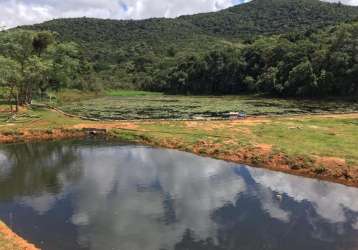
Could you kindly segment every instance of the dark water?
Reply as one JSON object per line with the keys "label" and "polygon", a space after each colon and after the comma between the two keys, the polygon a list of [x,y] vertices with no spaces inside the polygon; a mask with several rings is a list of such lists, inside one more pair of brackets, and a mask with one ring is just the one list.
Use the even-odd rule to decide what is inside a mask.
{"label": "dark water", "polygon": [[46,250],[102,249],[107,250],[211,249],[260,250],[264,249],[301,250],[339,249],[358,250],[358,189],[247,167],[200,157],[175,151],[154,149],[145,147],[107,144],[99,142],[62,142],[3,146],[0,150],[0,218],[19,234]]}

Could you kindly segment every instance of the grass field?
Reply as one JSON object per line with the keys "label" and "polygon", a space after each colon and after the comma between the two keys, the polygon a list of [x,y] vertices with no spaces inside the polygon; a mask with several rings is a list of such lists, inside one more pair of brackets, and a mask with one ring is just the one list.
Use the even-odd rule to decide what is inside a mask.
{"label": "grass field", "polygon": [[194,96],[174,96],[157,93],[130,91],[113,91],[102,97],[69,102],[61,102],[59,107],[66,112],[91,118],[111,120],[144,119],[197,119],[220,118],[228,118],[230,112],[243,112],[250,116],[265,115],[282,115],[299,114],[358,112],[358,102],[352,102],[321,101],[299,100],[287,100],[270,98],[266,98],[255,96],[230,96],[216,97]]}
{"label": "grass field", "polygon": [[337,117],[313,117],[305,116],[294,119],[286,117],[284,118],[279,117],[237,121],[168,121],[143,123],[139,122],[135,123],[136,130],[130,131],[119,131],[118,136],[128,136],[131,138],[138,136],[149,137],[149,141],[157,141],[160,146],[165,141],[184,146],[188,151],[192,151],[201,144],[199,143],[205,142],[202,149],[209,154],[213,150],[217,150],[217,153],[235,153],[243,149],[248,150],[261,147],[266,149],[270,149],[273,153],[278,152],[283,153],[290,158],[300,157],[304,158],[323,157],[336,157],[346,160],[350,165],[358,167],[358,115],[352,117],[349,115]]}

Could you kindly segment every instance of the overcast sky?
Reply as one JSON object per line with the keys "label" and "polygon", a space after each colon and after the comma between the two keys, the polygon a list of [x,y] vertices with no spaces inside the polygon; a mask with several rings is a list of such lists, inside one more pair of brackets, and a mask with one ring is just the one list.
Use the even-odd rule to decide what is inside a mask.
{"label": "overcast sky", "polygon": [[[229,7],[233,5],[248,1],[249,0],[0,0],[0,26],[13,27],[19,25],[37,23],[56,18],[63,17],[81,17],[85,16],[90,17],[118,19],[142,19],[152,17],[175,17],[179,15],[203,12],[214,11]],[[354,5],[358,5],[358,0],[341,0],[342,3]],[[333,2],[338,0],[325,0]]]}

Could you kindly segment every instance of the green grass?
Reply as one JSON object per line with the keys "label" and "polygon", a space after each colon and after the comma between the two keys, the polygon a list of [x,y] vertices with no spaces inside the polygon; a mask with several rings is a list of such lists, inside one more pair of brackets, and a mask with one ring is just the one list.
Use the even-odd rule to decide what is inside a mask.
{"label": "green grass", "polygon": [[256,96],[223,96],[219,97],[207,96],[179,96],[163,95],[159,93],[154,93],[131,91],[114,91],[108,96],[93,99],[70,102],[63,103],[60,108],[69,113],[93,118],[111,120],[140,119],[194,119],[217,118],[228,118],[230,112],[243,112],[250,116],[257,115],[278,115],[301,114],[339,112],[358,112],[358,102],[348,102],[297,100],[290,100],[270,98],[264,98]]}
{"label": "green grass", "polygon": [[55,92],[49,92],[47,98],[41,99],[38,98],[34,100],[34,102],[45,103],[52,105],[58,105],[66,103],[73,103],[92,99],[97,98],[104,95],[104,93],[100,92],[89,92],[73,89],[62,89],[61,91]]}
{"label": "green grass", "polygon": [[311,155],[330,157],[338,157],[346,160],[351,164],[358,165],[358,132],[358,124],[357,119],[330,119],[316,118],[312,118],[299,120],[293,120],[277,119],[270,123],[262,124],[255,126],[253,130],[256,137],[252,140],[273,145],[281,152],[283,152],[288,155],[313,156]]}
{"label": "green grass", "polygon": [[4,113],[0,113],[0,132],[16,133],[17,130],[26,129],[44,129],[46,130],[51,129],[62,128],[66,126],[69,126],[77,124],[84,121],[74,118],[70,118],[56,112],[45,109],[39,108],[33,108],[35,109],[30,109],[25,112],[18,114],[16,119],[6,122],[9,116],[9,114]]}
{"label": "green grass", "polygon": [[[137,128],[132,131],[124,130],[118,130],[117,134],[119,138],[133,139],[133,141],[140,142],[144,136],[151,144],[164,146],[174,144],[176,148],[192,151],[196,148],[200,152],[209,152],[214,150],[221,154],[225,154],[234,155],[242,150],[250,150],[258,145],[272,145],[272,154],[277,154],[282,153],[289,159],[294,159],[298,157],[308,164],[296,163],[303,165],[310,165],[317,155],[317,157],[332,157],[344,159],[351,166],[358,166],[358,122],[357,118],[341,117],[333,118],[309,116],[305,117],[289,118],[282,117],[268,118],[258,122],[252,123],[238,123],[227,121],[186,122],[182,121],[161,121],[145,123],[141,122],[134,122]],[[316,172],[323,173],[322,166],[317,166]],[[199,144],[204,141],[206,144]]]}
{"label": "green grass", "polygon": [[[289,161],[298,158],[304,162],[296,162],[298,167],[305,167],[311,165],[315,157],[332,157],[344,159],[348,165],[358,167],[358,119],[338,116],[332,117],[307,116],[292,118],[283,117],[265,118],[264,120],[252,123],[223,121],[201,121],[195,122],[173,121],[141,122],[134,122],[137,128],[132,131],[124,130],[118,130],[117,134],[119,138],[130,138],[137,142],[141,142],[141,138],[145,137],[151,144],[163,146],[174,144],[176,148],[192,151],[196,148],[200,152],[209,152],[215,151],[220,154],[225,154],[234,155],[242,150],[250,150],[258,145],[272,145],[272,154],[284,154]],[[323,166],[316,166],[316,173],[324,173]],[[258,163],[262,160],[258,158]]]}

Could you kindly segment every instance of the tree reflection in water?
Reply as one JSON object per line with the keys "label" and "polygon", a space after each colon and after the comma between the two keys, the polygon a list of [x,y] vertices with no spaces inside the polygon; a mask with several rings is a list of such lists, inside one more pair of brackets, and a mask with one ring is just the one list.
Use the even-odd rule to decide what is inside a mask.
{"label": "tree reflection in water", "polygon": [[16,197],[36,196],[40,194],[46,193],[55,195],[61,193],[65,183],[76,181],[81,175],[82,168],[80,156],[77,146],[68,144],[70,145],[65,146],[59,143],[37,143],[33,144],[20,144],[3,146],[0,150],[0,200],[10,200]]}

